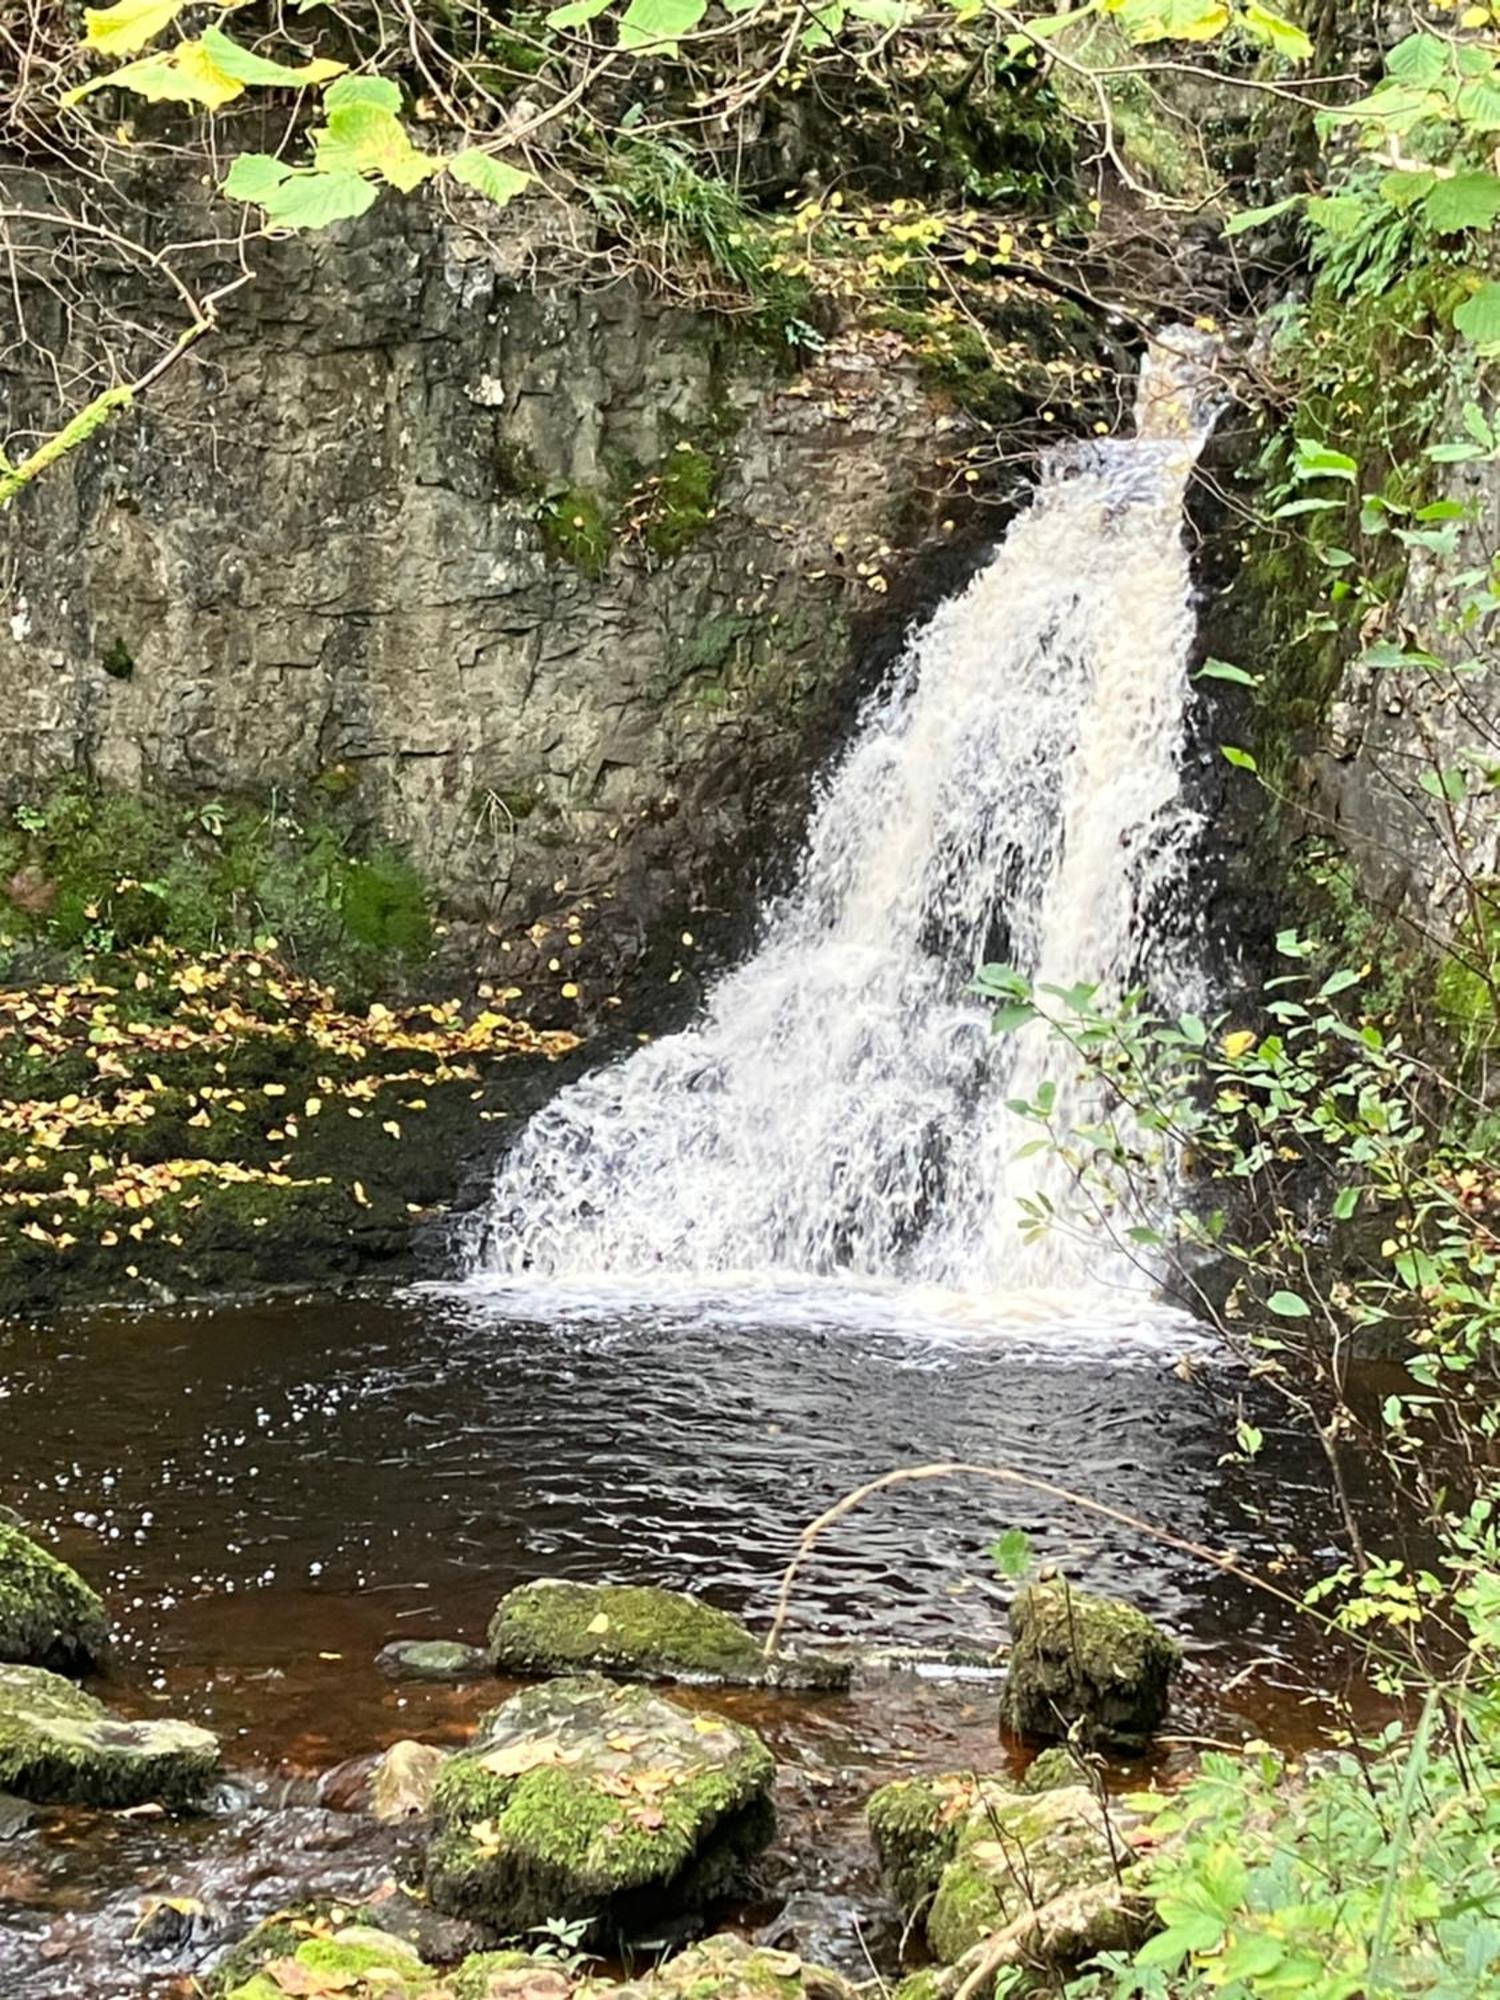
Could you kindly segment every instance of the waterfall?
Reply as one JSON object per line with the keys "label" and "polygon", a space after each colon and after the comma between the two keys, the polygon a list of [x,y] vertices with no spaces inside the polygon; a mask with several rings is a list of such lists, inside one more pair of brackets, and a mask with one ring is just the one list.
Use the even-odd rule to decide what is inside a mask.
{"label": "waterfall", "polygon": [[980,963],[1001,958],[1059,986],[1086,980],[1115,993],[1145,977],[1167,992],[1182,983],[1148,920],[1182,872],[1196,823],[1180,792],[1193,613],[1182,520],[1185,487],[1202,442],[1201,350],[1154,346],[1141,373],[1136,437],[1060,447],[1044,467],[1034,497],[985,568],[915,636],[890,684],[867,706],[850,749],[825,780],[793,892],[766,913],[758,949],[713,989],[701,1022],[573,1085],[536,1116],[498,1173],[476,1265],[494,1280],[832,1277],[976,1293],[1032,1284],[1080,1286],[1103,1277],[1101,1248],[1061,1237],[1027,1244],[1017,1226],[1021,1196],[1068,1202],[1062,1167],[1047,1155],[1016,1158],[1036,1130],[1007,1107],[1032,1093],[1056,1055],[1038,1029],[999,1039],[970,985]]}

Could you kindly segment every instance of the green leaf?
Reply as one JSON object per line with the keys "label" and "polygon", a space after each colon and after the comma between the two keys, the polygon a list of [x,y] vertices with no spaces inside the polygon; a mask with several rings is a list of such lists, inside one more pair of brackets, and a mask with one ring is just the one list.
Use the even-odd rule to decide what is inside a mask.
{"label": "green leaf", "polygon": [[698,26],[707,10],[707,0],[630,0],[619,26],[619,43],[622,48],[648,48],[662,55],[676,53],[677,38]]}
{"label": "green leaf", "polygon": [[442,160],[422,153],[412,143],[400,119],[384,107],[362,102],[340,104],[330,109],[328,127],[316,134],[315,166],[320,173],[375,174],[406,193],[441,168]]}
{"label": "green leaf", "polygon": [[218,70],[242,83],[274,87],[297,87],[324,82],[341,74],[347,65],[330,59],[314,58],[294,67],[269,60],[237,44],[217,26],[210,26],[201,35],[201,45]]}
{"label": "green leaf", "polygon": [[1298,437],[1295,444],[1295,456],[1294,474],[1299,479],[1334,477],[1353,482],[1358,476],[1358,463],[1354,458],[1318,440]]}
{"label": "green leaf", "polygon": [[1439,38],[1423,33],[1417,33],[1409,36],[1390,49],[1386,56],[1386,69],[1389,76],[1403,83],[1429,89],[1441,81],[1447,70],[1447,47]]}
{"label": "green leaf", "polygon": [[1396,208],[1404,212],[1423,199],[1437,183],[1437,175],[1429,169],[1405,169],[1393,171],[1385,176],[1380,183],[1381,198]]}
{"label": "green leaf", "polygon": [[1266,1933],[1254,1933],[1238,1936],[1231,1933],[1224,1952],[1215,1969],[1216,1981],[1221,1985],[1244,1981],[1249,1992],[1259,1990],[1247,1983],[1274,1975],[1283,1963],[1286,1947],[1282,1940]]}
{"label": "green leaf", "polygon": [[447,161],[447,171],[459,183],[476,191],[497,206],[503,206],[529,186],[532,178],[528,173],[509,164],[478,148],[467,148]]}
{"label": "green leaf", "polygon": [[1143,44],[1164,40],[1208,41],[1213,39],[1229,25],[1231,17],[1228,7],[1219,0],[1106,0],[1105,11],[1116,14],[1133,42]]}
{"label": "green leaf", "polygon": [[1463,230],[1488,228],[1500,213],[1500,177],[1486,172],[1466,172],[1438,181],[1422,206],[1427,223],[1439,234],[1457,233]]}
{"label": "green leaf", "polygon": [[1260,685],[1262,676],[1249,674],[1242,668],[1214,658],[1207,659],[1195,678],[1201,680],[1206,679],[1219,680],[1253,688]]}
{"label": "green leaf", "polygon": [[1456,109],[1462,120],[1474,131],[1486,134],[1500,130],[1500,82],[1490,77],[1469,81],[1462,85],[1457,94]]}
{"label": "green leaf", "polygon": [[612,0],[567,0],[567,3],[550,11],[545,18],[547,27],[558,30],[564,30],[586,24],[605,12]]}
{"label": "green leaf", "polygon": [[1013,1528],[1006,1531],[991,1545],[988,1552],[1003,1575],[1010,1579],[1020,1578],[1030,1565],[1032,1557],[1031,1537],[1023,1530]]}
{"label": "green leaf", "polygon": [[1460,803],[1468,794],[1468,783],[1465,773],[1456,766],[1440,772],[1428,770],[1420,773],[1419,782],[1422,789],[1435,798],[1448,803]]}
{"label": "green leaf", "polygon": [[1016,1031],[1037,1018],[1037,1009],[1026,1003],[1013,1003],[997,1009],[992,1018],[992,1032],[998,1035]]}
{"label": "green leaf", "polygon": [[1286,503],[1275,510],[1273,519],[1280,520],[1320,512],[1332,511],[1341,507],[1343,503],[1334,499],[1309,497]]}
{"label": "green leaf", "polygon": [[293,173],[261,201],[269,223],[288,230],[316,229],[365,213],[377,198],[377,188],[360,175],[351,172],[315,173]]}
{"label": "green leaf", "polygon": [[402,106],[402,90],[394,80],[374,75],[355,75],[345,72],[325,90],[322,101],[325,113],[357,104],[367,105],[399,115]]}
{"label": "green leaf", "polygon": [[1236,1437],[1240,1450],[1248,1457],[1255,1457],[1260,1451],[1264,1443],[1263,1433],[1257,1428],[1241,1418],[1236,1427]]}
{"label": "green leaf", "polygon": [[229,198],[263,205],[272,194],[288,177],[292,170],[289,165],[268,155],[247,153],[236,156],[222,185],[222,190]]}
{"label": "green leaf", "polygon": [[1500,343],[1500,283],[1487,282],[1480,285],[1473,295],[1456,309],[1454,316],[1455,329],[1481,348]]}
{"label": "green leaf", "polygon": [[1346,968],[1335,971],[1323,984],[1318,991],[1318,998],[1330,998],[1360,983],[1361,974],[1351,969]]}
{"label": "green leaf", "polygon": [[1221,746],[1221,753],[1227,762],[1236,768],[1253,773],[1258,772],[1258,765],[1253,755],[1244,749],[1232,746]]}
{"label": "green leaf", "polygon": [[884,30],[901,28],[917,10],[908,0],[847,0],[847,12],[854,18],[866,21]]}
{"label": "green leaf", "polygon": [[86,9],[84,16],[86,25],[85,42],[88,47],[105,56],[127,55],[142,49],[184,10],[189,0],[117,0],[117,4],[101,10]]}
{"label": "green leaf", "polygon": [[1346,1187],[1338,1191],[1333,1206],[1333,1215],[1336,1220],[1345,1221],[1352,1219],[1358,1209],[1361,1193],[1359,1188]]}
{"label": "green leaf", "polygon": [[1249,31],[1268,45],[1286,61],[1299,62],[1309,60],[1314,52],[1313,42],[1300,27],[1254,0],[1244,10],[1243,23]]}
{"label": "green leaf", "polygon": [[1206,1045],[1208,1038],[1207,1024],[1197,1015],[1185,1014],[1179,1018],[1178,1026],[1183,1036],[1192,1046],[1201,1048]]}
{"label": "green leaf", "polygon": [[1235,237],[1265,225],[1302,204],[1306,197],[1299,193],[1263,207],[1238,211],[1225,226],[1225,236]]}
{"label": "green leaf", "polygon": [[245,86],[219,69],[198,41],[179,41],[172,51],[146,56],[67,91],[61,101],[69,106],[106,87],[126,88],[150,102],[172,102],[197,105],[213,112],[242,94]]}
{"label": "green leaf", "polygon": [[1284,1318],[1302,1319],[1310,1317],[1310,1308],[1300,1295],[1288,1290],[1278,1290],[1269,1297],[1266,1302],[1268,1310]]}

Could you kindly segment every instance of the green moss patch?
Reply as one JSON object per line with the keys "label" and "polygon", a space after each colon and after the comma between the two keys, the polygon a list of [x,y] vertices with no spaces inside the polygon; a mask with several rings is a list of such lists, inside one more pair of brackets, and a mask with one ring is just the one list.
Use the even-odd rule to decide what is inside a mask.
{"label": "green moss patch", "polygon": [[545,1578],[514,1590],[499,1604],[488,1633],[492,1662],[498,1672],[520,1675],[566,1673],[583,1669],[615,1676],[696,1681],[749,1686],[768,1684],[817,1688],[847,1685],[851,1667],[844,1661],[791,1655],[767,1661],[758,1642],[739,1620],[686,1594],[648,1586],[591,1585]]}
{"label": "green moss patch", "polygon": [[96,1699],[57,1676],[34,1666],[0,1665],[0,1789],[32,1801],[123,1808],[155,1801],[174,1806],[199,1804],[219,1769],[219,1743],[208,1731],[180,1721],[121,1722]]}
{"label": "green moss patch", "polygon": [[768,1796],[775,1765],[755,1733],[723,1718],[693,1715],[639,1686],[619,1686],[593,1676],[553,1681],[519,1695],[484,1721],[472,1750],[448,1762],[432,1798],[436,1832],[427,1854],[426,1882],[433,1905],[454,1915],[479,1917],[514,1935],[554,1919],[587,1924],[590,1937],[617,1935],[643,1914],[698,1907],[726,1893],[771,1831]]}
{"label": "green moss patch", "polygon": [[108,1646],[109,1628],[104,1603],[76,1571],[47,1552],[18,1529],[0,1522],[0,1662],[29,1664],[61,1671],[83,1672],[100,1661]]}

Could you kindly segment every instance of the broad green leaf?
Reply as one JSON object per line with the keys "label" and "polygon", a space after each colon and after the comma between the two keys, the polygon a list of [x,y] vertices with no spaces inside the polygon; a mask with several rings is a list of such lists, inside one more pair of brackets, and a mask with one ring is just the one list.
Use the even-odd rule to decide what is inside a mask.
{"label": "broad green leaf", "polygon": [[1478,346],[1486,347],[1500,342],[1500,283],[1486,282],[1480,286],[1472,296],[1457,308],[1454,314],[1454,324],[1457,330]]}
{"label": "broad green leaf", "polygon": [[1244,749],[1233,746],[1221,746],[1221,753],[1227,762],[1236,768],[1253,773],[1258,772],[1258,765],[1253,755]]}
{"label": "broad green leaf", "polygon": [[1301,194],[1296,194],[1264,207],[1237,212],[1226,225],[1225,234],[1232,237],[1240,235],[1262,226],[1301,205],[1306,198]]}
{"label": "broad green leaf", "polygon": [[1403,83],[1417,85],[1425,89],[1434,86],[1444,77],[1447,69],[1447,46],[1431,34],[1415,33],[1398,43],[1386,54],[1387,74]]}
{"label": "broad green leaf", "polygon": [[880,28],[888,30],[900,28],[910,19],[916,10],[909,0],[847,0],[847,11],[851,17],[868,22]]}
{"label": "broad green leaf", "polygon": [[322,101],[325,114],[359,104],[399,114],[402,107],[402,92],[395,80],[373,75],[353,75],[345,71],[325,90]]}
{"label": "broad green leaf", "polygon": [[496,158],[479,148],[468,148],[447,161],[447,171],[459,183],[476,191],[497,206],[503,206],[526,188],[531,182],[531,175]]}
{"label": "broad green leaf", "polygon": [[1036,1008],[1028,1004],[1017,1003],[997,1008],[992,1018],[992,1032],[997,1035],[1014,1032],[1037,1018]]}
{"label": "broad green leaf", "polygon": [[1480,133],[1500,132],[1500,82],[1492,77],[1467,81],[1457,93],[1456,108],[1459,115],[1468,126]]}
{"label": "broad green leaf", "polygon": [[1437,175],[1429,169],[1400,169],[1387,174],[1380,183],[1381,198],[1396,208],[1404,212],[1426,197],[1437,184]]}
{"label": "broad green leaf", "polygon": [[1218,680],[1255,688],[1260,684],[1260,676],[1253,675],[1239,667],[1211,657],[1203,665],[1196,676],[1198,680],[1209,679]]}
{"label": "broad green leaf", "polygon": [[1305,213],[1309,221],[1326,235],[1339,239],[1348,238],[1364,227],[1369,216],[1369,204],[1364,198],[1354,195],[1311,196],[1305,203]]}
{"label": "broad green leaf", "polygon": [[242,47],[215,25],[203,31],[200,44],[218,70],[242,83],[273,87],[298,87],[324,82],[341,74],[347,65],[330,59],[314,58],[294,67],[270,60]]}
{"label": "broad green leaf", "polygon": [[1006,1531],[990,1547],[988,1552],[1004,1576],[1013,1579],[1022,1576],[1031,1562],[1032,1548],[1031,1539],[1025,1531],[1013,1528]]}
{"label": "broad green leaf", "polygon": [[1299,62],[1309,60],[1314,52],[1313,42],[1297,24],[1253,0],[1244,9],[1243,17],[1246,28],[1285,60]]}
{"label": "broad green leaf", "polygon": [[1116,14],[1133,42],[1144,44],[1164,40],[1209,41],[1218,36],[1230,23],[1230,9],[1220,0],[1106,0],[1105,11]]}
{"label": "broad green leaf", "polygon": [[613,0],[569,0],[565,4],[550,11],[545,18],[547,27],[555,29],[566,29],[586,24],[605,12]]}
{"label": "broad green leaf", "polygon": [[1339,1190],[1333,1205],[1333,1214],[1336,1220],[1345,1221],[1352,1219],[1358,1209],[1361,1193],[1359,1188],[1347,1187]]}
{"label": "broad green leaf", "polygon": [[1330,998],[1360,983],[1361,974],[1348,968],[1342,968],[1332,973],[1319,989],[1318,998]]}
{"label": "broad green leaf", "polygon": [[230,198],[263,205],[277,187],[289,177],[292,170],[289,165],[266,154],[241,154],[234,160],[222,185],[223,192]]}
{"label": "broad green leaf", "polygon": [[1426,198],[1423,207],[1425,218],[1435,231],[1441,234],[1489,227],[1500,213],[1500,176],[1484,172],[1466,172],[1438,181]]}
{"label": "broad green leaf", "polygon": [[331,173],[293,173],[261,202],[269,223],[290,230],[318,229],[365,212],[377,198],[377,189],[361,175],[349,172]]}
{"label": "broad green leaf", "polygon": [[85,9],[86,45],[104,56],[128,55],[143,48],[182,12],[189,0],[117,0],[117,4],[101,10]]}
{"label": "broad green leaf", "polygon": [[1354,458],[1316,439],[1298,438],[1295,443],[1296,454],[1295,471],[1298,479],[1332,477],[1353,481],[1358,474],[1358,464]]}
{"label": "broad green leaf", "polygon": [[[1274,1974],[1282,1964],[1286,1951],[1285,1942],[1267,1933],[1258,1932],[1237,1936],[1231,1933],[1224,1952],[1215,1969],[1216,1984],[1225,1985],[1240,1981],[1251,1982]],[[1247,1984],[1246,1990],[1252,1992],[1259,1989]]]}
{"label": "broad green leaf", "polygon": [[845,0],[825,0],[825,4],[811,9],[808,15],[809,24],[801,37],[801,45],[808,50],[829,47],[844,27],[846,16]]}
{"label": "broad green leaf", "polygon": [[405,193],[442,168],[443,160],[423,153],[414,147],[400,119],[384,107],[356,101],[331,108],[327,127],[316,134],[315,166],[320,173],[374,173]]}
{"label": "broad green leaf", "polygon": [[690,32],[698,26],[707,10],[707,0],[630,0],[619,26],[619,43],[622,48],[650,48],[662,54],[675,53],[677,37]]}
{"label": "broad green leaf", "polygon": [[71,105],[105,87],[125,88],[151,102],[173,102],[196,105],[214,111],[243,94],[244,84],[221,71],[197,41],[180,41],[172,51],[141,58],[66,92],[61,102]]}
{"label": "broad green leaf", "polygon": [[1418,782],[1421,788],[1436,799],[1451,804],[1461,803],[1468,794],[1468,782],[1465,772],[1456,766],[1440,771],[1425,771],[1420,774]]}
{"label": "broad green leaf", "polygon": [[1277,1290],[1266,1301],[1268,1310],[1284,1318],[1310,1318],[1310,1308],[1301,1296],[1288,1290]]}
{"label": "broad green leaf", "polygon": [[1178,1026],[1185,1039],[1194,1047],[1205,1047],[1208,1040],[1208,1028],[1202,1018],[1192,1014],[1185,1014],[1179,1018]]}

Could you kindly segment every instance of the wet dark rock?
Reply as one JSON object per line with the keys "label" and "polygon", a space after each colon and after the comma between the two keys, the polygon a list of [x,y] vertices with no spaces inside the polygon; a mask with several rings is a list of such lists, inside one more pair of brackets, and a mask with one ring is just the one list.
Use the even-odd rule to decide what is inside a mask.
{"label": "wet dark rock", "polygon": [[425,1818],[431,1812],[433,1795],[438,1778],[451,1753],[437,1747],[408,1739],[392,1744],[376,1763],[370,1782],[370,1809],[376,1818],[389,1825]]}
{"label": "wet dark rock", "polygon": [[489,1657],[483,1649],[453,1640],[407,1640],[391,1642],[376,1657],[376,1665],[394,1678],[436,1681],[462,1681],[482,1678],[490,1671]]}
{"label": "wet dark rock", "polygon": [[687,1594],[648,1586],[593,1585],[545,1578],[510,1592],[499,1604],[489,1629],[490,1658],[497,1672],[518,1675],[567,1673],[585,1670],[623,1678],[677,1680],[741,1686],[770,1686],[813,1690],[846,1688],[853,1668],[849,1660],[786,1654],[768,1660],[760,1643],[738,1619]]}
{"label": "wet dark rock", "polygon": [[874,1795],[868,1808],[871,1830],[893,1893],[913,1924],[922,1924],[931,1953],[954,1972],[935,1974],[918,2000],[946,2000],[983,1956],[981,1949],[1004,1933],[1006,1942],[981,1988],[988,1996],[996,1973],[1004,1965],[1026,1964],[1065,1974],[1101,1950],[1132,1950],[1154,1927],[1151,1906],[1137,1885],[1132,1837],[1140,1819],[1117,1801],[1106,1812],[1091,1791],[1078,1784],[1035,1794],[1019,1791],[999,1779],[958,1775],[893,1783]]}
{"label": "wet dark rock", "polygon": [[482,1722],[473,1749],[450,1760],[439,1777],[432,1802],[436,1831],[427,1853],[426,1886],[434,1906],[451,1914],[482,1918],[512,1936],[553,1920],[582,1923],[590,1940],[627,1935],[664,1916],[701,1909],[733,1891],[774,1828],[769,1793],[775,1767],[770,1752],[750,1729],[715,1715],[693,1714],[647,1689],[589,1676],[555,1680],[517,1696]]}
{"label": "wet dark rock", "polygon": [[147,1898],[139,1921],[129,1939],[129,1950],[141,1955],[173,1956],[209,1943],[225,1928],[224,1916],[191,1897]]}
{"label": "wet dark rock", "polygon": [[0,1843],[17,1838],[35,1824],[37,1816],[31,1804],[8,1793],[0,1793]]}
{"label": "wet dark rock", "polygon": [[90,1695],[47,1670],[19,1665],[0,1665],[0,1788],[40,1803],[68,1803],[120,1808],[155,1801],[171,1806],[199,1805],[218,1774],[220,1754],[217,1738],[197,1726],[174,1720],[122,1721]]}
{"label": "wet dark rock", "polygon": [[448,1966],[474,1954],[494,1948],[501,1941],[492,1928],[474,1921],[448,1916],[434,1909],[418,1895],[392,1884],[357,1912],[359,1921],[395,1935],[416,1950],[425,1961]]}
{"label": "wet dark rock", "polygon": [[0,1662],[28,1664],[64,1672],[83,1672],[100,1662],[108,1647],[109,1627],[104,1603],[76,1571],[47,1552],[16,1526],[0,1521]]}
{"label": "wet dark rock", "polygon": [[1181,1664],[1181,1650],[1139,1609],[1074,1589],[1061,1578],[1029,1587],[1018,1594],[1011,1607],[1012,1650],[1002,1705],[1002,1721],[1017,1734],[1042,1741],[1077,1740],[1135,1750],[1145,1746],[1166,1715],[1171,1683]]}

